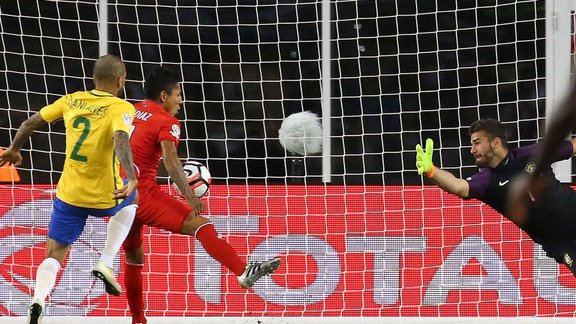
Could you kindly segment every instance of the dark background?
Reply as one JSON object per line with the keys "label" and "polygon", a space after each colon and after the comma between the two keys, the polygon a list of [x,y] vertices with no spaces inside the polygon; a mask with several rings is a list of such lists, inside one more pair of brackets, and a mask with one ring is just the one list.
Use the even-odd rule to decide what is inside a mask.
{"label": "dark background", "polygon": [[[432,136],[436,144],[435,164],[465,177],[477,171],[469,152],[468,125],[478,118],[497,118],[507,125],[512,145],[533,143],[542,131],[545,110],[544,1],[408,0],[361,0],[332,2],[332,158],[333,184],[421,184],[414,165],[414,145]],[[182,74],[185,104],[179,116],[183,123],[183,133],[179,153],[182,158],[190,157],[207,164],[217,183],[321,183],[321,156],[293,157],[284,152],[277,138],[282,119],[293,113],[309,110],[321,116],[320,2],[301,0],[155,1],[111,0],[109,8],[109,52],[120,56],[127,64],[129,81],[126,87],[126,98],[133,102],[143,98],[143,78],[148,71],[162,63]],[[0,0],[0,147],[7,147],[21,122],[33,113],[65,93],[91,88],[92,65],[98,56],[97,4],[93,1],[62,1]],[[25,160],[20,171],[25,183],[56,183],[64,160],[63,122],[34,134],[24,153]]]}

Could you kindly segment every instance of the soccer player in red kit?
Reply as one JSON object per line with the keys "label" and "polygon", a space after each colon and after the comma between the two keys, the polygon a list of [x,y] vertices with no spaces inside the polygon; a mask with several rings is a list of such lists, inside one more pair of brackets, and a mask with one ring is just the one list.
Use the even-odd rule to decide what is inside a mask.
{"label": "soccer player in red kit", "polygon": [[[174,116],[178,113],[182,100],[179,79],[175,73],[165,68],[161,67],[154,70],[147,76],[144,88],[146,100],[135,105],[136,113],[130,140],[135,164],[138,175],[138,187],[140,198],[139,207],[131,230],[123,245],[126,254],[125,283],[128,303],[132,314],[132,323],[146,323],[143,306],[142,281],[141,273],[144,261],[142,226],[147,225],[177,233],[195,236],[199,240],[206,252],[238,276],[239,284],[244,288],[249,288],[261,277],[269,274],[278,268],[280,262],[279,258],[247,265],[227,242],[219,237],[211,221],[200,215],[204,207],[203,202],[195,196],[187,182],[177,151],[180,133],[180,123]],[[188,204],[184,203],[162,191],[156,182],[157,172],[161,158],[168,173],[180,190]]]}

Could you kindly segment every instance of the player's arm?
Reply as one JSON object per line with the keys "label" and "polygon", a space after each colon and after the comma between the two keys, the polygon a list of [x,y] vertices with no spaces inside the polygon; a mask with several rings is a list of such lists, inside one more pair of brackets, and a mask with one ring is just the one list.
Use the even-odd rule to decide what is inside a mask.
{"label": "player's arm", "polygon": [[0,157],[0,167],[9,162],[16,166],[21,165],[22,157],[20,151],[25,142],[28,140],[35,130],[47,124],[47,121],[44,120],[39,112],[37,112],[22,123],[17,132],[13,141],[10,146]]}
{"label": "player's arm", "polygon": [[419,174],[423,175],[437,185],[446,192],[456,195],[461,198],[468,198],[469,194],[469,185],[467,181],[462,179],[457,178],[451,173],[443,170],[434,166],[432,161],[433,149],[433,142],[430,138],[426,140],[426,150],[424,151],[419,143],[416,147],[416,164]]}
{"label": "player's arm", "polygon": [[[537,158],[536,167],[533,176],[539,175],[544,171],[550,168],[551,164],[556,161],[554,158],[559,147],[566,137],[576,126],[576,110],[574,106],[576,105],[576,82],[570,88],[568,92],[568,96],[559,107],[546,128],[546,135],[544,139]],[[574,140],[572,140],[575,154],[576,152],[576,144]]]}
{"label": "player's arm", "polygon": [[114,149],[116,156],[120,163],[126,175],[128,182],[126,186],[119,190],[114,191],[114,199],[121,199],[130,196],[137,186],[137,179],[135,173],[132,153],[129,138],[129,134],[122,130],[118,130],[114,132]]}
{"label": "player's arm", "polygon": [[176,146],[174,142],[167,140],[161,140],[160,145],[162,150],[163,162],[168,173],[172,180],[175,182],[183,196],[191,207],[199,214],[203,211],[204,207],[203,203],[192,191],[189,185],[182,167],[182,165],[178,156]]}
{"label": "player's arm", "polygon": [[[568,95],[561,104],[548,124],[546,128],[546,135],[541,144],[539,153],[535,157],[535,171],[530,175],[523,175],[519,176],[511,182],[507,202],[507,217],[517,224],[520,224],[526,221],[530,204],[537,200],[539,200],[544,189],[545,183],[545,178],[540,176],[542,173],[550,168],[552,163],[556,162],[557,152],[562,143],[570,132],[574,130],[576,121],[576,110],[574,106],[576,103],[576,83],[573,83],[568,91]],[[573,153],[576,153],[576,140],[572,138]]]}
{"label": "player's arm", "polygon": [[441,169],[435,167],[436,169],[432,177],[428,177],[432,182],[436,184],[445,191],[458,196],[459,197],[465,199],[469,197],[469,185],[467,181],[463,179],[457,178],[451,173]]}
{"label": "player's arm", "polygon": [[576,154],[576,137],[575,137],[573,138],[572,138],[571,142],[573,149],[573,154]]}

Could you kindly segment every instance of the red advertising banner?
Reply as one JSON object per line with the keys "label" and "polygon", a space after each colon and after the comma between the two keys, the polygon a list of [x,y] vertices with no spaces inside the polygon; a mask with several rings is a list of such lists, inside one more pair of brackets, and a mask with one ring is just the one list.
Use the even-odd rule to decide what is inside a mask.
{"label": "red advertising banner", "polygon": [[[234,275],[210,258],[194,238],[154,229],[148,231],[145,238],[147,258],[144,270],[144,286],[148,316],[484,316],[573,316],[576,309],[576,279],[565,269],[547,257],[526,235],[491,209],[477,201],[463,201],[434,187],[406,186],[339,186],[213,185],[206,200],[209,216],[222,236],[248,261],[261,260],[278,255],[284,261],[276,273],[261,279],[249,292],[240,288]],[[50,186],[20,186],[13,187],[0,186],[0,315],[25,315],[31,298],[36,268],[44,257],[45,241],[54,191]],[[91,278],[90,271],[105,240],[106,222],[93,217],[87,224],[83,234],[73,247],[50,299],[49,315],[127,315],[126,297],[108,297],[100,283]],[[122,260],[118,260],[119,280],[123,281]]]}

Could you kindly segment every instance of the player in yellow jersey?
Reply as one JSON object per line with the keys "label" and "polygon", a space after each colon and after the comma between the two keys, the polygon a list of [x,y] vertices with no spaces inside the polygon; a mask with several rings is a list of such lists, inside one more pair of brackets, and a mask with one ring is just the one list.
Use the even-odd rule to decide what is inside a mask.
{"label": "player in yellow jersey", "polygon": [[[94,76],[95,89],[90,91],[81,91],[66,95],[44,108],[22,123],[11,145],[0,157],[0,167],[8,162],[19,165],[23,159],[19,151],[35,129],[62,118],[66,129],[66,157],[62,174],[58,185],[48,232],[46,258],[38,267],[33,301],[29,311],[29,323],[34,324],[40,323],[44,313],[44,301],[54,286],[57,274],[72,244],[82,233],[88,215],[100,217],[113,215],[108,225],[106,242],[101,258],[92,270],[93,274],[104,282],[107,292],[118,296],[122,290],[114,277],[112,266],[113,259],[127,236],[134,219],[137,206],[137,182],[134,169],[129,137],[135,110],[132,104],[117,97],[124,87],[126,72],[124,63],[117,57],[110,55],[99,57],[94,66]],[[124,170],[128,180],[124,183],[119,172],[120,164]]]}

